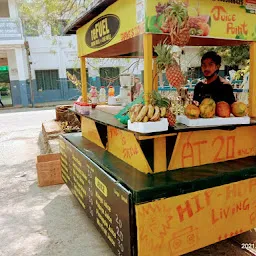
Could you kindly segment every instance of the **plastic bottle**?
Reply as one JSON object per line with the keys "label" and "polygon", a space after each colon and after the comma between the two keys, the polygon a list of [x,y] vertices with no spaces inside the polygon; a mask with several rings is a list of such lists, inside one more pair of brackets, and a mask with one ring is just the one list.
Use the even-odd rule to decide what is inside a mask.
{"label": "plastic bottle", "polygon": [[97,104],[97,94],[98,94],[96,89],[95,86],[91,86],[90,95],[91,93],[91,100],[92,108],[95,108]]}
{"label": "plastic bottle", "polygon": [[108,92],[108,96],[111,97],[111,96],[115,96],[115,90],[113,86],[109,86]]}
{"label": "plastic bottle", "polygon": [[101,88],[99,94],[99,104],[106,104],[106,91],[104,86],[101,86]]}

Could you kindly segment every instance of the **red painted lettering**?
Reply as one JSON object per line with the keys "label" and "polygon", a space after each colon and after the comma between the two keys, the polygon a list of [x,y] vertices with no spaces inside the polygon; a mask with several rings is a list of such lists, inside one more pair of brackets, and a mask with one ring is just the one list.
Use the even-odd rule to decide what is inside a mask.
{"label": "red painted lettering", "polygon": [[234,159],[235,157],[235,136],[228,136],[227,139],[227,147],[226,158],[229,159]]}
{"label": "red painted lettering", "polygon": [[211,216],[212,224],[214,224],[220,220],[223,220],[229,218],[234,215],[240,212],[241,211],[246,211],[250,210],[250,206],[248,202],[248,198],[244,199],[244,200],[234,204],[234,205],[226,207],[225,209],[219,208],[221,209],[212,209]]}
{"label": "red painted lettering", "polygon": [[204,144],[207,144],[207,141],[205,140],[201,141],[199,141],[195,143],[193,143],[194,146],[198,146],[198,159],[200,166],[201,164],[201,147],[200,146]]}
{"label": "red painted lettering", "polygon": [[212,224],[214,224],[219,221],[219,218],[217,218],[216,214],[214,209],[212,209],[212,215],[211,213],[212,220]]}
{"label": "red painted lettering", "polygon": [[211,13],[214,15],[212,16],[215,21],[217,21],[221,19],[221,14],[224,13],[224,14],[227,13],[224,7],[220,6],[215,6],[211,11]]}
{"label": "red painted lettering", "polygon": [[191,159],[192,165],[193,167],[194,165],[194,155],[193,148],[191,144],[192,143],[186,142],[188,143],[183,144],[182,153],[182,167],[185,167],[185,160],[187,159]]}
{"label": "red painted lettering", "polygon": [[220,136],[216,137],[213,141],[212,145],[214,148],[214,146],[217,141],[221,141],[220,142],[219,148],[213,160],[215,162],[225,161],[224,160],[224,158],[222,158],[221,159],[220,154],[223,148],[225,141],[223,136]]}
{"label": "red painted lettering", "polygon": [[254,178],[255,179],[250,179],[249,182],[249,192],[251,193],[256,187],[256,179]]}
{"label": "red painted lettering", "polygon": [[187,213],[189,218],[191,218],[193,215],[193,213],[190,202],[187,200],[185,203],[185,208],[181,208],[183,207],[181,205],[177,206],[177,209],[176,207],[179,216],[180,222],[183,222],[184,220],[184,214]]}
{"label": "red painted lettering", "polygon": [[210,206],[211,202],[211,197],[213,193],[213,190],[206,190],[204,193],[207,206]]}
{"label": "red painted lettering", "polygon": [[236,197],[237,193],[236,184],[232,184],[234,185],[230,185],[226,187],[226,199],[228,200],[232,197]]}
{"label": "red painted lettering", "polygon": [[247,29],[248,25],[244,22],[244,23],[237,26],[236,25],[235,27],[233,22],[228,22],[227,24],[227,28],[226,30],[227,34],[242,34],[247,35],[248,33],[248,27]]}
{"label": "red painted lettering", "polygon": [[191,199],[194,199],[196,204],[197,209],[196,213],[197,213],[204,209],[204,207],[201,207],[199,197],[199,195],[197,195]]}

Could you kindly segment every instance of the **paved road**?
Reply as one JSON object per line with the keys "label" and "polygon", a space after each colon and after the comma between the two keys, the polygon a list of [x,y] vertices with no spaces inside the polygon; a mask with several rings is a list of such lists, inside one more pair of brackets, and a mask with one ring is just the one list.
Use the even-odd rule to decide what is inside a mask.
{"label": "paved road", "polygon": [[37,182],[35,161],[36,157],[39,152],[38,141],[38,137],[41,130],[42,121],[54,119],[56,112],[52,109],[18,109],[16,110],[1,110],[0,113],[0,256],[26,256],[37,255],[56,256],[60,255],[79,256],[113,256],[108,246],[87,217],[82,209],[65,185],[61,185],[41,188],[37,187]]}

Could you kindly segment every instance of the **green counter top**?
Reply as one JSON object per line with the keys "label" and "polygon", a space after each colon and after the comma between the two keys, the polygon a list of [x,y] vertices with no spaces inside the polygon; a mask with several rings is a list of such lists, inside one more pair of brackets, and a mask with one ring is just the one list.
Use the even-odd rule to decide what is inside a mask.
{"label": "green counter top", "polygon": [[256,177],[256,157],[250,157],[213,164],[204,165],[196,167],[187,168],[155,174],[145,174],[140,172],[100,147],[86,139],[79,133],[63,135],[63,138],[67,140],[88,158],[89,158],[103,169],[121,184],[132,192],[133,199],[136,204],[167,197],[175,196],[222,185],[250,178]]}

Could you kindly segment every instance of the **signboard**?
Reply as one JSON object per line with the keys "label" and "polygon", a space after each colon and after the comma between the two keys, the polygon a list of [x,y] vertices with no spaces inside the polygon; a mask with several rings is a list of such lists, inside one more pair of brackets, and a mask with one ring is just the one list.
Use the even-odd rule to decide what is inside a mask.
{"label": "signboard", "polygon": [[21,27],[19,21],[17,20],[13,20],[9,18],[1,18],[0,21],[0,40],[17,40],[22,39]]}
{"label": "signboard", "polygon": [[131,193],[122,186],[107,174],[97,165],[79,151],[71,144],[61,137],[60,142],[62,173],[63,179],[71,191],[75,196],[104,238],[115,253],[121,256],[131,255],[131,233],[130,210],[130,200]]}
{"label": "signboard", "polygon": [[[136,222],[138,233],[138,255],[145,255],[149,256],[162,255],[182,255],[186,253],[223,240],[247,231],[256,226],[256,178],[253,178],[222,186],[216,187],[187,194],[138,205],[135,206],[136,214]],[[245,243],[250,243],[250,239],[242,241]],[[146,255],[144,252],[147,247]]]}
{"label": "signboard", "polygon": [[99,48],[109,43],[116,35],[119,29],[120,25],[120,21],[117,15],[105,15],[96,20],[88,29],[86,33],[85,40],[88,47],[93,48]]}
{"label": "signboard", "polygon": [[256,126],[250,126],[248,127],[237,127],[234,131],[216,130],[210,130],[191,132],[187,132],[179,133],[174,149],[171,160],[168,167],[168,170],[172,170],[182,168],[196,166],[213,163],[226,161],[256,155]]}
{"label": "signboard", "polygon": [[[250,13],[255,13],[256,7],[255,9],[256,4],[255,0],[235,0],[218,0],[220,1],[210,0],[199,1],[197,0],[182,0],[188,12],[189,16],[188,24],[191,35],[196,36],[233,39],[252,40],[256,41],[256,16]],[[171,30],[171,22],[167,21],[171,19],[165,12],[168,0],[148,0],[146,7],[146,32],[157,33],[169,33]]]}
{"label": "signboard", "polygon": [[119,0],[109,6],[106,10],[79,29],[77,30],[78,42],[78,55],[83,56],[108,47],[118,43],[125,40],[132,38],[144,33],[145,29],[144,28],[145,25],[144,20],[145,14],[143,1],[133,0]]}

